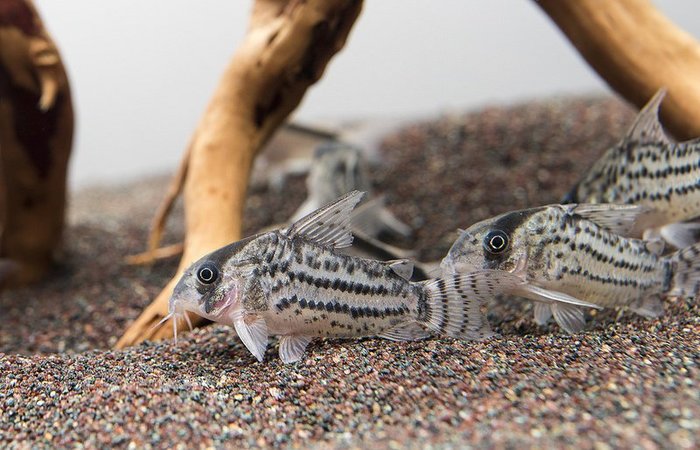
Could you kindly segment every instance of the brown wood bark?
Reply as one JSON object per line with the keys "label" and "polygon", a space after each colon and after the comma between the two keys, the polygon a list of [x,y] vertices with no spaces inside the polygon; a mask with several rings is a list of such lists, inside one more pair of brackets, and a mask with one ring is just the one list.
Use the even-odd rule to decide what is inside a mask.
{"label": "brown wood bark", "polygon": [[60,245],[64,221],[67,166],[72,144],[73,126],[73,111],[68,81],[58,50],[44,27],[32,2],[27,0],[3,0],[0,4],[0,278],[4,285],[19,285],[38,280],[49,268]]}
{"label": "brown wood bark", "polygon": [[[181,273],[190,263],[208,252],[241,238],[243,209],[250,172],[255,155],[292,110],[297,107],[308,87],[320,78],[330,58],[342,48],[362,6],[362,0],[255,0],[247,35],[226,69],[194,135],[181,170],[184,186],[186,232],[184,252],[177,273],[167,286],[118,341],[117,347],[129,346],[145,340],[170,337],[173,329],[167,324],[153,328],[167,313],[169,296]],[[180,189],[176,186],[170,186],[171,195]]]}
{"label": "brown wood bark", "polygon": [[675,25],[664,16],[647,0],[538,0],[538,4],[560,28],[585,59],[611,87],[628,100],[641,108],[661,86],[667,86],[668,93],[662,105],[662,122],[678,139],[700,137],[700,44],[690,35]]}

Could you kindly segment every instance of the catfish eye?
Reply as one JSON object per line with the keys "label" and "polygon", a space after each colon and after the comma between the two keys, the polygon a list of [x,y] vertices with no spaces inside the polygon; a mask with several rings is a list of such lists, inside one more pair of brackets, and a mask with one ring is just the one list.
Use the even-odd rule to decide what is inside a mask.
{"label": "catfish eye", "polygon": [[210,284],[217,280],[219,273],[217,267],[213,263],[208,262],[199,267],[197,273],[197,278],[201,283],[206,284]]}
{"label": "catfish eye", "polygon": [[484,239],[483,245],[485,249],[490,253],[497,254],[502,252],[506,250],[508,246],[509,242],[508,235],[504,232],[500,230],[493,230],[488,233]]}

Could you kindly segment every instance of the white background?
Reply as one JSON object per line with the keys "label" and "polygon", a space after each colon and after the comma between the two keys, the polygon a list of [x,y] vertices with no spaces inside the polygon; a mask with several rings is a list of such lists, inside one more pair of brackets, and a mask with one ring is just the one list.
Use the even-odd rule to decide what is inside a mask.
{"label": "white background", "polygon": [[[71,170],[71,187],[125,181],[142,175],[172,170],[176,165],[224,67],[244,34],[251,2],[242,0],[121,0],[112,2],[89,0],[35,0],[47,26],[59,46],[68,69],[77,110],[77,135]],[[331,62],[324,78],[309,92],[295,118],[309,122],[372,117],[416,117],[453,110],[467,110],[489,103],[511,103],[536,97],[599,92],[608,90],[534,2],[526,0],[368,0],[344,50]],[[658,0],[654,3],[681,27],[700,37],[700,7],[690,0]]]}

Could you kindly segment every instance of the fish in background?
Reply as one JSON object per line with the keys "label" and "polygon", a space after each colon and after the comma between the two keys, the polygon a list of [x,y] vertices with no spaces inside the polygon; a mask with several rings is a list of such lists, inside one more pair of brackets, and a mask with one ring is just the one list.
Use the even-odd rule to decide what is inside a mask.
{"label": "fish in background", "polygon": [[[371,185],[368,164],[361,149],[346,143],[334,141],[325,143],[317,147],[312,165],[306,181],[308,194],[307,198],[292,216],[290,222],[297,221],[314,210],[353,190],[371,192]],[[343,250],[349,254],[374,259],[414,259],[415,253],[386,243],[379,237],[407,238],[412,235],[412,229],[397,218],[385,206],[383,197],[375,197],[371,197],[353,210],[351,225],[354,238],[354,245]],[[426,279],[438,264],[415,262],[415,279]]]}
{"label": "fish in background", "polygon": [[371,193],[371,185],[368,166],[360,148],[341,142],[331,141],[319,145],[315,151],[312,165],[306,181],[308,194],[307,198],[292,216],[290,221],[295,221],[308,214],[314,210],[353,190],[367,192],[370,198],[353,213],[353,224],[354,230],[360,230],[366,235],[372,238],[377,238],[381,233],[385,232],[398,237],[406,238],[411,236],[412,229],[393,215],[384,205],[384,199],[380,197],[373,197]]}
{"label": "fish in background", "polygon": [[233,326],[243,343],[258,360],[262,362],[270,335],[280,335],[279,354],[283,362],[290,363],[301,359],[309,342],[315,337],[351,337],[378,336],[393,340],[412,340],[426,337],[431,333],[462,339],[482,339],[493,335],[480,307],[499,289],[514,287],[522,281],[512,274],[500,271],[480,271],[420,282],[409,282],[412,269],[410,261],[381,262],[342,254],[336,250],[351,245],[353,238],[350,230],[351,212],[364,194],[354,191],[302,218],[287,228],[258,234],[231,244],[202,257],[187,269],[176,286],[169,302],[169,316],[174,324],[189,311],[216,322]]}
{"label": "fish in background", "polygon": [[526,282],[507,293],[534,301],[534,317],[537,324],[544,324],[553,316],[557,323],[570,334],[580,331],[585,327],[584,307],[604,307],[627,308],[646,317],[656,317],[663,313],[661,298],[665,296],[695,297],[700,287],[700,244],[687,247],[667,256],[662,256],[663,242],[625,238],[645,208],[632,205],[590,204],[546,206],[510,212],[482,221],[462,231],[441,264],[442,276],[485,269],[508,271],[521,277]]}
{"label": "fish in background", "polygon": [[674,143],[665,133],[658,119],[659,108],[666,93],[666,89],[660,89],[641,111],[630,129],[621,141],[605,153],[588,171],[564,198],[562,203],[601,203],[638,204],[648,207],[649,211],[641,216],[631,233],[635,238],[644,235],[645,238],[660,237],[677,248],[684,248],[698,241],[700,234],[700,223],[687,222],[700,216],[700,139]]}

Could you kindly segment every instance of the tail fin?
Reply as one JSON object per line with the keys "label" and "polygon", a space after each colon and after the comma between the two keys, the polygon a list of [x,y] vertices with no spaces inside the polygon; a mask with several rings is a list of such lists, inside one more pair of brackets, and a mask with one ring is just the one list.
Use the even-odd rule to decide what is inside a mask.
{"label": "tail fin", "polygon": [[700,291],[700,243],[698,243],[673,253],[670,257],[671,265],[671,273],[672,279],[670,289],[666,294],[670,296],[680,296],[690,298],[695,297]]}
{"label": "tail fin", "polygon": [[509,291],[523,283],[522,278],[509,272],[494,270],[484,270],[462,274],[458,274],[422,282],[427,295],[424,311],[419,314],[418,320],[424,323],[427,328],[436,333],[462,339],[486,339],[494,334],[491,329],[485,316],[481,309],[487,300],[501,293]]}

